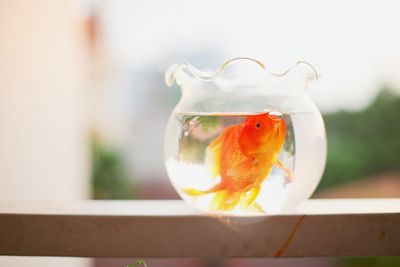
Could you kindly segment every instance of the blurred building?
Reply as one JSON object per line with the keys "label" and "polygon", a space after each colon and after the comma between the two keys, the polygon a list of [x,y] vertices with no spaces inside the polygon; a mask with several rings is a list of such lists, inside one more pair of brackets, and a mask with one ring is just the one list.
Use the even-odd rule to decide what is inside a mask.
{"label": "blurred building", "polygon": [[[81,200],[88,198],[90,190],[88,177],[90,162],[88,146],[88,100],[86,69],[88,59],[86,50],[84,29],[76,4],[71,1],[37,0],[39,1],[0,1],[0,159],[0,205],[21,205],[32,206],[42,202],[46,204]],[[87,266],[88,260],[76,259],[17,257],[0,257],[0,266]]]}

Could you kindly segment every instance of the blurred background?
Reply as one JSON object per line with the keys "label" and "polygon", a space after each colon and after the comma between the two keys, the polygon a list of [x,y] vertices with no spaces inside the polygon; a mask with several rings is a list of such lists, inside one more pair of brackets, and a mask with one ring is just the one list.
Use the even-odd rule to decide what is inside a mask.
{"label": "blurred background", "polygon": [[[196,1],[60,0],[15,1],[0,0],[0,206],[19,201],[27,202],[72,201],[84,199],[178,199],[166,175],[163,156],[163,136],[168,117],[180,96],[178,87],[167,88],[164,83],[164,72],[172,63],[189,62],[199,68],[215,68],[227,59],[240,56],[256,57],[279,72],[301,59],[311,62],[322,75],[311,94],[324,116],[328,137],[328,158],[325,174],[313,198],[400,197],[400,68],[399,1],[210,1]],[[391,266],[400,263],[398,258],[355,258],[351,259],[257,259],[223,260],[207,259],[179,260],[147,259],[148,266]],[[84,259],[0,257],[0,266],[18,266],[25,264],[33,266],[124,266],[133,259]]]}

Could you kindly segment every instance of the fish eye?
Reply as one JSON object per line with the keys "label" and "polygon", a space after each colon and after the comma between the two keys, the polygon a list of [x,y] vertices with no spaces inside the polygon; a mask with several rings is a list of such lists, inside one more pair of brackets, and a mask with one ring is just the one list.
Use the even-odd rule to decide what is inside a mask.
{"label": "fish eye", "polygon": [[261,123],[259,122],[257,122],[255,126],[256,126],[257,129],[261,128]]}

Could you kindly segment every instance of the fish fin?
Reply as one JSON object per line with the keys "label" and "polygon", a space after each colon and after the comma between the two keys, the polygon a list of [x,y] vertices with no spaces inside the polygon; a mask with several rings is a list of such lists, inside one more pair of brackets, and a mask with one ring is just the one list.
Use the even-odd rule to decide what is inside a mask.
{"label": "fish fin", "polygon": [[211,188],[207,190],[199,190],[192,188],[186,188],[182,189],[183,192],[189,195],[194,196],[201,196],[207,194],[213,193],[224,189],[224,185],[221,183],[219,183],[217,184]]}
{"label": "fish fin", "polygon": [[223,135],[221,134],[218,138],[214,139],[208,146],[206,150],[205,164],[209,172],[211,178],[213,178],[217,177],[220,173],[221,167],[221,152],[223,141]]}
{"label": "fish fin", "polygon": [[225,205],[225,200],[229,194],[228,191],[229,190],[222,190],[218,192],[217,191],[213,198],[210,204],[210,209],[213,210],[222,210]]}
{"label": "fish fin", "polygon": [[261,189],[261,185],[258,185],[249,190],[248,194],[244,195],[240,201],[239,205],[241,206],[239,207],[245,211],[249,212],[266,213],[264,210],[256,201],[257,198]]}
{"label": "fish fin", "polygon": [[223,211],[230,210],[234,209],[237,205],[239,201],[241,196],[241,192],[232,192],[228,190],[223,190],[216,192],[216,193],[210,205],[210,209],[213,210]]}
{"label": "fish fin", "polygon": [[184,188],[182,191],[188,195],[193,196],[199,196],[207,194],[206,191],[203,191],[192,188]]}
{"label": "fish fin", "polygon": [[254,204],[256,199],[258,196],[261,189],[261,187],[260,185],[256,185],[251,189],[249,190],[248,194],[243,197],[243,199],[240,204],[245,208],[248,208]]}
{"label": "fish fin", "polygon": [[254,202],[249,208],[249,211],[253,211],[261,213],[266,213],[266,212],[258,203]]}
{"label": "fish fin", "polygon": [[217,210],[222,211],[227,210],[231,210],[235,208],[241,197],[242,193],[240,192],[232,192],[228,190],[224,187],[223,183],[219,183],[213,187],[208,190],[199,190],[192,188],[186,188],[182,190],[187,194],[193,196],[200,196],[211,193],[215,193],[215,194],[210,204],[210,210]]}
{"label": "fish fin", "polygon": [[291,170],[284,166],[284,165],[281,161],[277,159],[274,164],[275,164],[275,166],[284,171],[286,175],[289,182],[293,182],[294,176],[293,177],[293,172]]}

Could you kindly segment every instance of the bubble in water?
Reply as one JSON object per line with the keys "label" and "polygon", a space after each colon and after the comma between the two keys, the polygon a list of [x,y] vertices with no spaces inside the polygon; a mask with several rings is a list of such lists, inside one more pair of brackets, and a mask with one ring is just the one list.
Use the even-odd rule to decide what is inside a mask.
{"label": "bubble in water", "polygon": [[277,111],[270,111],[269,113],[269,117],[272,119],[280,119],[284,116],[283,115],[281,112]]}

